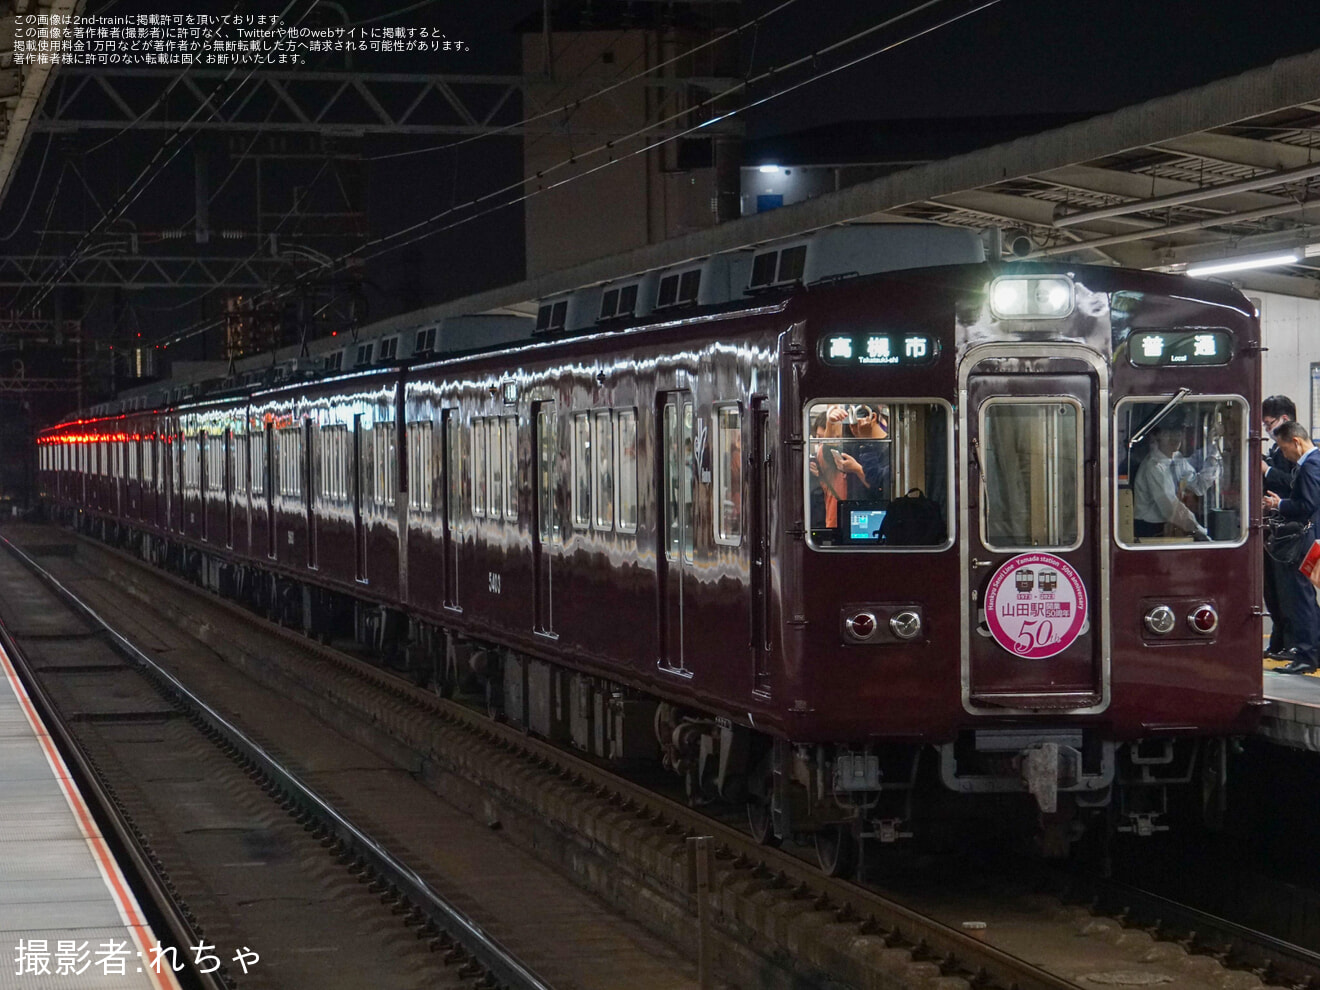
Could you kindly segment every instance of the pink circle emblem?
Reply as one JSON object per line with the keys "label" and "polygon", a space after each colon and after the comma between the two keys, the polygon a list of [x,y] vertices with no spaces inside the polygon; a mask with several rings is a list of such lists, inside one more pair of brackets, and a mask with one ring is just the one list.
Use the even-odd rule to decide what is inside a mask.
{"label": "pink circle emblem", "polygon": [[1073,567],[1063,559],[1049,553],[1026,553],[1012,558],[1001,565],[989,582],[985,599],[985,612],[987,624],[995,640],[1006,650],[1015,655],[1030,659],[1044,659],[1060,653],[1074,642],[1084,627],[1087,615],[1087,594],[1081,578]]}

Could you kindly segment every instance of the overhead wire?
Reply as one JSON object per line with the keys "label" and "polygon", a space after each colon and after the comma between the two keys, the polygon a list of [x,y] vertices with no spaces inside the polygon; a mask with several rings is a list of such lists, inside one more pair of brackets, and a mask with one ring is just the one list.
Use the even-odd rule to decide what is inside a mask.
{"label": "overhead wire", "polygon": [[558,115],[574,112],[585,104],[687,58],[695,53],[720,43],[745,31],[759,28],[760,23],[792,5],[798,0],[783,0],[773,8],[710,40],[626,78],[619,79],[585,96],[547,110],[523,118],[518,121],[447,143],[419,149],[368,157],[363,161],[378,161],[446,150],[491,137],[496,137],[538,121]]}
{"label": "overhead wire", "polygon": [[[635,137],[727,96],[735,90],[728,90],[700,104],[580,155],[473,200],[461,206],[445,210],[427,219],[369,241],[323,264],[320,269],[303,273],[283,285],[267,290],[264,295],[285,296],[308,279],[349,260],[370,261],[391,251],[455,228],[573,182],[701,130],[857,65],[996,5],[1000,0],[985,1],[841,64],[822,71],[712,119],[684,129],[534,190],[492,205],[453,222],[427,230],[399,243],[387,243],[431,225],[445,217],[526,185],[530,181],[603,150],[613,150],[618,143]],[[809,62],[938,4],[943,0],[928,0],[919,6],[781,67],[773,68],[735,87],[738,91]],[[199,321],[168,338],[166,344],[176,343],[211,329],[216,321]],[[361,253],[372,247],[382,248],[370,254]]]}
{"label": "overhead wire", "polygon": [[[211,117],[220,112],[252,77],[256,70],[255,66],[233,90],[217,106],[213,106],[214,98],[236,73],[237,67],[230,70],[180,127],[169,135],[150,160],[104,213],[100,219],[85,232],[55,276],[45,280],[34,298],[21,312],[35,312],[36,308],[82,257],[85,245],[106,223],[115,221],[138,199],[156,176],[196,137],[197,131],[188,131],[187,127],[209,106]],[[165,161],[157,168],[156,163],[162,154],[177,142],[176,146]],[[295,5],[298,0],[291,0],[279,15],[282,19]],[[314,2],[298,21],[303,20],[314,7]],[[186,133],[187,137],[179,141],[180,136]],[[241,4],[236,2],[234,10]]]}

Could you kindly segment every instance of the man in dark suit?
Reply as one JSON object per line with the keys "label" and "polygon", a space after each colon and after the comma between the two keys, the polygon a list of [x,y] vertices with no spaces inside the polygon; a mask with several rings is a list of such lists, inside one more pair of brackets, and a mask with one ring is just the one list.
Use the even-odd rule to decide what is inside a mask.
{"label": "man in dark suit", "polygon": [[[1289,520],[1304,521],[1309,519],[1320,533],[1320,460],[1307,429],[1292,419],[1275,426],[1273,435],[1284,456],[1295,468],[1290,495],[1284,499],[1272,491],[1264,495],[1264,507]],[[1287,575],[1278,588],[1281,606],[1287,613],[1294,640],[1294,657],[1281,673],[1308,673],[1317,669],[1317,648],[1320,644],[1320,607],[1317,603],[1315,587],[1295,568],[1287,568]]]}
{"label": "man in dark suit", "polygon": [[[1282,565],[1266,553],[1264,564],[1264,597],[1267,610],[1271,618],[1271,634],[1265,656],[1269,658],[1291,662],[1296,656],[1285,652],[1295,646],[1288,624],[1287,610],[1283,607],[1278,589],[1287,578]],[[1290,493],[1294,467],[1284,456],[1277,443],[1273,443],[1268,453],[1263,456],[1261,468],[1264,479],[1264,490],[1286,498]],[[1262,421],[1268,434],[1272,436],[1273,430],[1283,422],[1296,419],[1296,407],[1287,395],[1271,395],[1262,402]]]}

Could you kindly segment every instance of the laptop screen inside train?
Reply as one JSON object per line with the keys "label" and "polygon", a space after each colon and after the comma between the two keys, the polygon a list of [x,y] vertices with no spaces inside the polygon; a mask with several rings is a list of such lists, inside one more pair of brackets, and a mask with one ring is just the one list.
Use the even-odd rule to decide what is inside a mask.
{"label": "laptop screen inside train", "polygon": [[880,539],[880,530],[886,515],[886,508],[872,503],[845,502],[840,503],[840,519],[843,539],[850,543],[878,543]]}

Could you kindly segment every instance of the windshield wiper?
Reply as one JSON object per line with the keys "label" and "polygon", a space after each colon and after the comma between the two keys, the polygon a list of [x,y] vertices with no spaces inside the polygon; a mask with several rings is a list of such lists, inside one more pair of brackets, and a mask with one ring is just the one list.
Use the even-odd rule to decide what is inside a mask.
{"label": "windshield wiper", "polygon": [[1189,388],[1183,387],[1173,396],[1148,420],[1132,435],[1128,442],[1129,449],[1145,438],[1147,434],[1157,426],[1190,392]]}

